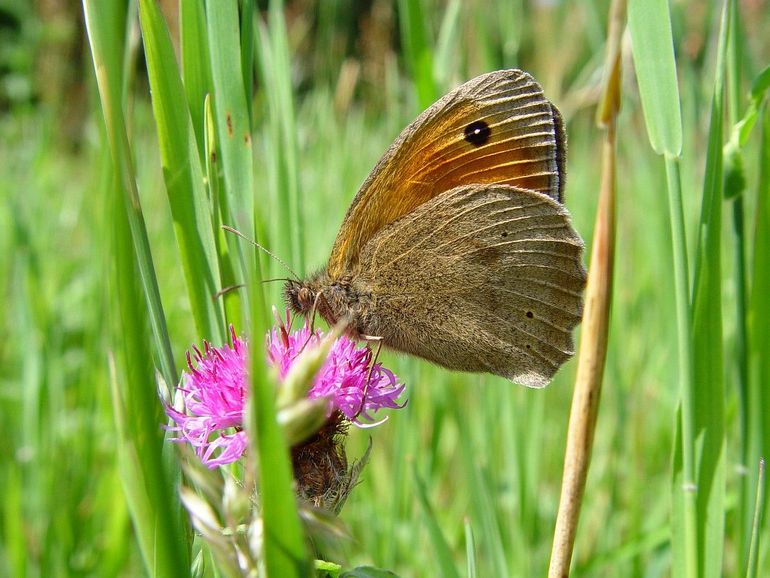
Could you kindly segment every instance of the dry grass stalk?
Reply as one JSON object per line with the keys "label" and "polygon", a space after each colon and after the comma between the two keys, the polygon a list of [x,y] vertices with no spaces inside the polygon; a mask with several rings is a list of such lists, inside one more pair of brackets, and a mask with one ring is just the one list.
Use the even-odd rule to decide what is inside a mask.
{"label": "dry grass stalk", "polygon": [[615,123],[620,101],[620,68],[621,38],[625,20],[625,0],[615,0],[612,5],[609,26],[607,59],[605,65],[605,85],[597,116],[598,123],[606,129],[602,152],[602,177],[588,279],[576,383],[570,417],[561,493],[548,576],[552,578],[564,578],[568,576],[591,453],[602,383],[608,339],[608,331],[613,275],[616,213],[615,202],[616,144]]}

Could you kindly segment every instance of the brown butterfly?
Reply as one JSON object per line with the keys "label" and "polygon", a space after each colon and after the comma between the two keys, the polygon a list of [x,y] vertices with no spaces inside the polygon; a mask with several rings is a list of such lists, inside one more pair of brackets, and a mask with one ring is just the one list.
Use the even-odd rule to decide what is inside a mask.
{"label": "brown butterfly", "polygon": [[355,196],[339,231],[326,268],[304,281],[288,281],[284,290],[290,309],[306,316],[317,312],[330,324],[346,321],[348,334],[355,338],[377,338],[386,346],[456,370],[493,373],[530,387],[544,387],[573,352],[572,329],[580,322],[586,273],[582,263],[583,242],[571,225],[569,214],[563,205],[565,137],[560,114],[531,76],[520,70],[501,70],[474,78],[437,101],[402,132],[380,160]]}

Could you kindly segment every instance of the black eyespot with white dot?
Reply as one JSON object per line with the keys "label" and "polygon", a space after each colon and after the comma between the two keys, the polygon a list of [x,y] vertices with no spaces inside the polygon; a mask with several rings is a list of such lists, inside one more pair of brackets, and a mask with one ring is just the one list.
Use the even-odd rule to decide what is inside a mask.
{"label": "black eyespot with white dot", "polygon": [[477,147],[484,145],[489,141],[491,134],[491,130],[488,124],[484,121],[476,121],[466,126],[464,130],[465,140]]}

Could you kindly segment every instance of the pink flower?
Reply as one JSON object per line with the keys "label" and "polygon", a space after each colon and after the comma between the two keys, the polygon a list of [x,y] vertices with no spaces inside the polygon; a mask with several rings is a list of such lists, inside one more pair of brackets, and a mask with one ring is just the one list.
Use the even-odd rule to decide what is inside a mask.
{"label": "pink flower", "polygon": [[[381,363],[374,364],[370,371],[372,351],[367,345],[358,347],[355,341],[343,336],[335,341],[323,366],[316,376],[308,395],[310,399],[329,397],[331,401],[330,413],[335,410],[341,411],[349,421],[359,426],[378,425],[373,414],[382,408],[397,409],[404,407],[397,402],[405,387],[390,370],[383,368]],[[280,380],[284,379],[294,361],[304,348],[317,346],[324,337],[322,332],[316,331],[311,335],[307,322],[304,327],[290,334],[282,327],[272,330],[267,337],[268,362],[278,368]]]}
{"label": "pink flower", "polygon": [[[166,403],[165,412],[176,423],[166,429],[179,434],[172,440],[190,443],[203,463],[211,468],[233,462],[240,458],[248,444],[246,432],[242,431],[244,409],[247,390],[247,374],[246,367],[248,344],[237,336],[231,326],[231,344],[216,348],[204,341],[203,352],[193,346],[194,355],[187,354],[188,371],[183,372],[181,383],[178,389],[182,394],[184,411],[178,411]],[[396,376],[379,362],[371,366],[372,352],[367,345],[360,346],[346,337],[340,337],[334,343],[324,364],[315,377],[308,398],[326,397],[330,399],[329,416],[338,410],[351,422],[362,427],[376,425],[383,421],[375,422],[374,414],[382,408],[397,409],[404,406],[397,401],[406,387],[398,382]],[[284,379],[292,365],[304,348],[317,347],[324,335],[317,330],[311,335],[307,322],[302,329],[289,334],[282,324],[267,335],[267,355],[269,364],[277,368],[280,380]]]}
{"label": "pink flower", "polygon": [[[167,414],[177,425],[168,427],[169,431],[179,432],[179,436],[171,439],[175,441],[186,441],[190,443],[203,463],[211,468],[233,462],[238,459],[246,449],[248,441],[246,433],[242,429],[246,389],[246,373],[247,343],[237,337],[231,325],[231,338],[232,344],[217,348],[204,341],[204,352],[193,346],[195,365],[188,350],[187,357],[188,371],[183,371],[181,384],[178,389],[183,395],[185,412],[178,411],[169,405],[165,408]],[[212,433],[217,435],[211,440]]]}

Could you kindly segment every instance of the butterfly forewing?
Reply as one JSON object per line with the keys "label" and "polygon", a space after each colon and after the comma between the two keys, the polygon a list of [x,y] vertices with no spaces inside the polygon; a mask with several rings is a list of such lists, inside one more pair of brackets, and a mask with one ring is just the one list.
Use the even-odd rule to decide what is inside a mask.
{"label": "butterfly forewing", "polygon": [[356,195],[342,225],[329,260],[328,271],[332,279],[347,271],[358,271],[360,250],[378,231],[445,191],[466,184],[506,184],[538,192],[561,202],[563,184],[564,135],[558,112],[543,95],[541,87],[527,74],[519,70],[505,70],[482,75],[462,85],[429,108],[407,127],[390,147]]}
{"label": "butterfly forewing", "polygon": [[571,225],[566,208],[544,194],[504,185],[474,185],[455,188],[439,195],[379,232],[361,251],[361,281],[378,296],[371,326],[391,347],[427,358],[444,366],[467,371],[489,371],[530,387],[542,387],[573,353],[572,329],[579,323],[582,311],[582,291],[585,281],[582,254],[583,243]]}

